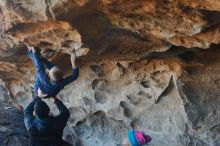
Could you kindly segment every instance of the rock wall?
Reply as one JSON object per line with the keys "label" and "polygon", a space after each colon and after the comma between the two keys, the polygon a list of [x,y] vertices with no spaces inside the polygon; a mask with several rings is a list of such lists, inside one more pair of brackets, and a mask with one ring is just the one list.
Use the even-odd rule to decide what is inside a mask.
{"label": "rock wall", "polygon": [[[220,81],[219,74],[220,70],[219,31],[220,6],[218,1],[210,0],[193,0],[189,1],[185,0],[106,0],[36,0],[32,1],[24,0],[0,0],[0,96],[2,107],[9,106],[6,102],[18,108],[25,107],[30,101],[33,94],[33,86],[35,70],[27,54],[24,42],[41,47],[43,54],[63,69],[69,74],[71,66],[67,52],[76,43],[83,43],[83,46],[91,48],[89,54],[77,60],[80,70],[79,78],[61,91],[58,97],[62,99],[68,107],[71,113],[71,117],[64,132],[64,139],[77,146],[119,146],[131,124],[151,135],[153,139],[149,145],[156,146],[220,146],[220,112],[219,95]],[[18,137],[18,144],[26,145],[27,136],[22,132],[25,136],[17,134],[13,137]],[[49,98],[45,101],[51,106],[51,114],[57,114],[57,110]],[[15,146],[13,142],[4,143],[6,135],[0,136],[0,144]],[[3,108],[0,116],[10,113],[10,109]],[[4,121],[0,126],[0,134],[5,130]],[[22,123],[22,116],[18,114],[10,117],[12,120],[16,115]],[[24,130],[24,126],[20,124],[17,126]]]}
{"label": "rock wall", "polygon": [[3,146],[27,146],[28,144],[28,137],[23,121],[23,113],[22,111],[17,109],[11,105],[7,102],[9,98],[6,90],[1,86],[0,87],[0,110],[0,119],[1,117],[0,126],[0,145]]}

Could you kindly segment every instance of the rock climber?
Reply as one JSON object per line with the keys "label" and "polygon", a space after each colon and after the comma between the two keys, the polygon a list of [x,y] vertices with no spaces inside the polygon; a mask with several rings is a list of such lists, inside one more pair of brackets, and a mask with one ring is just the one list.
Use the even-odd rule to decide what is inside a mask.
{"label": "rock climber", "polygon": [[[63,140],[62,139],[63,131],[70,116],[69,110],[67,108],[59,99],[53,97],[54,101],[54,103],[57,107],[59,111],[59,115],[55,116],[49,116],[50,109],[47,104],[43,101],[42,101],[40,97],[36,96],[30,104],[25,108],[24,113],[24,122],[28,132],[29,138],[29,146],[70,146],[70,144],[69,144]],[[36,115],[36,118],[33,114],[34,111]]]}
{"label": "rock climber", "polygon": [[[45,58],[41,56],[40,49],[36,47],[30,46],[27,43],[26,45],[28,49],[28,55],[31,59],[34,65],[37,70],[37,74],[35,78],[35,82],[34,89],[35,95],[44,98],[55,97],[64,87],[72,82],[77,79],[79,74],[79,70],[77,66],[76,65],[76,57],[84,55],[88,53],[88,48],[83,48],[76,51],[70,51],[72,68],[72,73],[69,77],[63,78],[63,73],[60,68],[59,68]],[[46,73],[45,68],[49,69],[49,74]]]}
{"label": "rock climber", "polygon": [[147,135],[145,135],[143,131],[139,131],[132,129],[128,131],[128,138],[125,138],[123,142],[123,146],[141,146],[146,144],[150,142],[151,141],[151,137]]}

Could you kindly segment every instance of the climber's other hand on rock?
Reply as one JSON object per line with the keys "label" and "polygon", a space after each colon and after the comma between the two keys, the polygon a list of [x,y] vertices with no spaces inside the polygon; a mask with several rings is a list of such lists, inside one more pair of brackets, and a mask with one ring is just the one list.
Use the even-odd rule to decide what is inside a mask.
{"label": "climber's other hand on rock", "polygon": [[76,68],[77,67],[76,62],[76,55],[77,54],[73,53],[71,55],[71,60],[72,68]]}
{"label": "climber's other hand on rock", "polygon": [[75,52],[71,52],[70,56],[71,54],[71,59],[74,60],[76,59],[76,55]]}
{"label": "climber's other hand on rock", "polygon": [[89,50],[89,48],[80,48],[75,51],[76,57],[84,56],[88,54]]}

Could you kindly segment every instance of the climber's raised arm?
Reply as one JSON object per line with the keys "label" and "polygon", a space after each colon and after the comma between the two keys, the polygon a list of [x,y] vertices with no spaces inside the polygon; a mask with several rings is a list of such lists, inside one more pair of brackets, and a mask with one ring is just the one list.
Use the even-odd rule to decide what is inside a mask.
{"label": "climber's raised arm", "polygon": [[29,46],[27,43],[26,46],[28,49],[28,55],[32,61],[32,62],[36,68],[35,62],[33,56],[32,46]]}
{"label": "climber's raised arm", "polygon": [[75,53],[71,53],[71,58],[70,56],[72,67],[72,74],[69,76],[63,79],[60,84],[62,84],[62,86],[65,86],[77,79],[79,75],[79,69],[76,64],[76,54]]}
{"label": "climber's raised arm", "polygon": [[41,79],[44,79],[46,75],[45,68],[42,62],[39,57],[39,52],[35,49],[36,48],[32,46],[26,45],[28,49],[28,54],[32,61],[34,65],[37,70],[38,74]]}
{"label": "climber's raised arm", "polygon": [[76,54],[75,53],[71,53],[71,57],[70,57],[73,70],[75,68],[77,68],[76,61]]}

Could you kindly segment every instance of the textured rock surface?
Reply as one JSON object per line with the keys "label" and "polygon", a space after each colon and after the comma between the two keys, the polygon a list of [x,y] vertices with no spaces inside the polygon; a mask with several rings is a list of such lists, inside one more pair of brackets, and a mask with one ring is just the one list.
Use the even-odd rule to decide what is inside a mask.
{"label": "textured rock surface", "polygon": [[0,145],[3,146],[27,146],[28,144],[28,137],[23,121],[23,112],[13,107],[7,102],[8,98],[9,98],[7,93],[3,87],[1,85],[0,87],[0,120],[1,118],[0,125]]}
{"label": "textured rock surface", "polygon": [[[27,0],[0,0],[0,97],[3,108],[8,101],[18,108],[25,107],[31,99],[35,71],[33,66],[27,57],[24,42],[41,47],[44,55],[52,60],[69,74],[70,66],[69,57],[66,53],[74,42],[79,42],[90,48],[89,54],[79,59],[80,73],[79,79],[63,90],[59,95],[71,111],[71,118],[65,131],[64,138],[76,146],[119,146],[132,122],[136,124],[138,129],[142,129],[153,137],[152,146],[220,146],[220,109],[219,98],[220,79],[219,75],[220,69],[219,33],[220,3],[216,0],[125,0],[35,0],[31,2]],[[26,137],[23,132],[19,135],[15,135],[20,143],[25,142]],[[53,110],[54,115],[57,111],[49,99],[47,101]],[[12,109],[2,110],[3,115]],[[22,119],[22,115],[17,116]]]}

